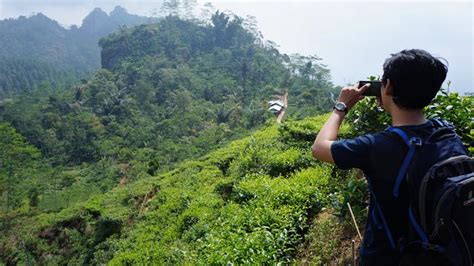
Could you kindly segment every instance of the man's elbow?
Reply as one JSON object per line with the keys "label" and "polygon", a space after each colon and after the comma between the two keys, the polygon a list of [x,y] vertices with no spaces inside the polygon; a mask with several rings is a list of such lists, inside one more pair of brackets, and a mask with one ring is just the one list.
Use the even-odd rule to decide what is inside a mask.
{"label": "man's elbow", "polygon": [[330,163],[334,163],[331,152],[331,146],[332,142],[315,142],[311,148],[313,157],[318,160]]}
{"label": "man's elbow", "polygon": [[311,148],[312,154],[312,156],[316,159],[320,159],[319,154],[320,156],[320,151],[321,149],[317,143],[313,144]]}

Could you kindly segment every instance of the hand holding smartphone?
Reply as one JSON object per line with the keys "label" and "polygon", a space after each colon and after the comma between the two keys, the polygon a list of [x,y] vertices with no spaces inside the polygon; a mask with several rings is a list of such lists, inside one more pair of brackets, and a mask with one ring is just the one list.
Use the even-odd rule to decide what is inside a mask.
{"label": "hand holding smartphone", "polygon": [[381,81],[359,81],[358,86],[358,88],[360,88],[365,85],[365,84],[370,83],[370,85],[368,89],[362,94],[365,96],[376,96],[380,97],[381,95],[381,88],[382,86]]}

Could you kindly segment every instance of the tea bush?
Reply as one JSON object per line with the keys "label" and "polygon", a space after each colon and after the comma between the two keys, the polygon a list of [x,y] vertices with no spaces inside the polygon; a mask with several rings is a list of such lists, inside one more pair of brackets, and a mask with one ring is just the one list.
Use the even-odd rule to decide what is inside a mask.
{"label": "tea bush", "polygon": [[460,136],[466,146],[473,152],[474,146],[474,97],[470,96],[461,96],[457,93],[448,93],[443,90],[436,97],[432,102],[431,105],[426,108],[427,117],[439,117],[445,119],[450,122],[455,126],[457,134]]}

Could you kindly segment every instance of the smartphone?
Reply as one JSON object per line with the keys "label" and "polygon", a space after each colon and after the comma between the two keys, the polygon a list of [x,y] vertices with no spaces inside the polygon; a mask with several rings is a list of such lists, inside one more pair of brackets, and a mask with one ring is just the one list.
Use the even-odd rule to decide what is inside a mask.
{"label": "smartphone", "polygon": [[365,96],[376,96],[380,97],[381,95],[381,89],[382,85],[381,81],[359,81],[358,89],[368,83],[370,83],[370,87],[362,94]]}

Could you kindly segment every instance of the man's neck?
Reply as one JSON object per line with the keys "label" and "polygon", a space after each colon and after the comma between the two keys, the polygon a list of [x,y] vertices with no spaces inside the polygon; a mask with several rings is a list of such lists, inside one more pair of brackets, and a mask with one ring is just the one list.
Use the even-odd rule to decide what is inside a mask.
{"label": "man's neck", "polygon": [[392,117],[392,126],[398,126],[415,125],[419,125],[427,122],[422,109],[418,110],[407,110],[395,108],[397,109],[393,110],[391,115]]}

